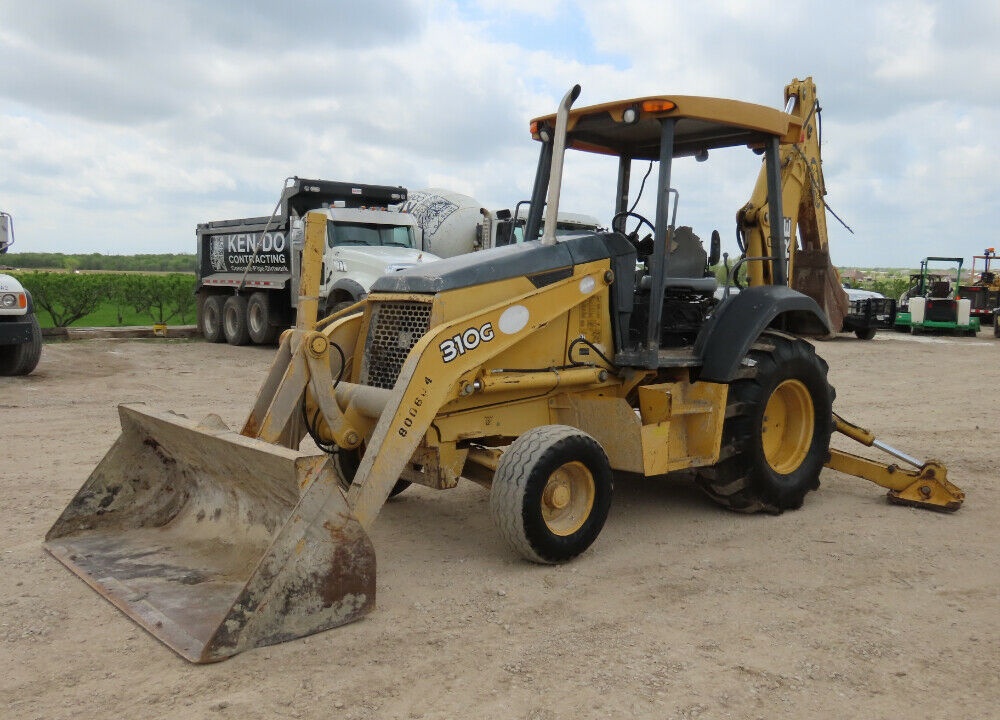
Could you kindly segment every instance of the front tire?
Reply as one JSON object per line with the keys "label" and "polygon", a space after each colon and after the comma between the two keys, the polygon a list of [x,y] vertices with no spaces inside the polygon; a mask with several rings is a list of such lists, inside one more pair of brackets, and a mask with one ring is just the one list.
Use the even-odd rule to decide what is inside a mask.
{"label": "front tire", "polygon": [[720,458],[715,466],[699,470],[697,483],[716,502],[734,511],[779,513],[801,507],[806,493],[819,487],[819,474],[829,455],[829,444],[833,427],[832,404],[835,393],[827,382],[827,366],[808,342],[789,336],[766,332],[751,349],[740,376],[730,384]]}
{"label": "front tire", "polygon": [[854,331],[857,338],[865,341],[871,340],[875,337],[876,333],[876,328],[865,328],[863,329],[858,329]]}
{"label": "front tire", "polygon": [[249,344],[250,338],[247,316],[247,308],[248,302],[245,296],[233,295],[226,299],[223,310],[223,326],[226,340],[230,345],[241,346]]}
{"label": "front tire", "polygon": [[36,316],[32,313],[26,316],[31,325],[31,338],[29,342],[5,346],[0,346],[0,376],[21,376],[30,374],[37,366],[42,352],[42,336],[40,326]]}
{"label": "front tire", "polygon": [[536,427],[518,437],[502,455],[493,479],[490,497],[491,514],[501,536],[509,547],[524,558],[537,563],[553,564],[567,561],[583,552],[594,542],[604,525],[611,505],[613,486],[611,468],[604,450],[594,438],[573,427],[558,425]]}
{"label": "front tire", "polygon": [[204,300],[201,319],[203,336],[208,343],[220,343],[226,340],[223,323],[225,296],[219,295],[209,295]]}

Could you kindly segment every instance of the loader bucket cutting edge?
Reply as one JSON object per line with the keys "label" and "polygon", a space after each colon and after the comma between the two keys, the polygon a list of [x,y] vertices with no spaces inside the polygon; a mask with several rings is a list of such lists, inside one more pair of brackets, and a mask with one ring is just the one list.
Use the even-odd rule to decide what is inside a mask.
{"label": "loader bucket cutting edge", "polygon": [[184,658],[196,663],[214,662],[248,649],[300,637],[357,620],[374,608],[376,563],[373,545],[347,503],[329,459],[248,438],[228,429],[216,416],[199,425],[181,416],[122,404],[119,408],[123,432],[45,537],[45,548],[107,599]]}

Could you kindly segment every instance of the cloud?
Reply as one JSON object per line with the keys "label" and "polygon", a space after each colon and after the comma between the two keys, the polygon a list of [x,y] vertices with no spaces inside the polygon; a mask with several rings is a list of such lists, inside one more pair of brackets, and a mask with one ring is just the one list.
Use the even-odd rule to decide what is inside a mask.
{"label": "cloud", "polygon": [[[58,1],[0,5],[0,157],[0,206],[16,215],[22,251],[191,252],[196,222],[270,212],[284,178],[291,175],[421,187],[445,185],[498,208],[528,197],[538,149],[526,132],[530,117],[548,113],[572,83],[583,84],[582,104],[663,92],[730,97],[781,107],[783,86],[794,77],[814,76],[824,111],[824,161],[830,203],[859,233],[853,237],[831,220],[833,255],[840,264],[914,264],[924,255],[953,251],[971,255],[993,230],[987,216],[1000,187],[991,170],[1000,149],[989,129],[1000,105],[1000,71],[995,28],[1000,26],[1000,6],[986,2],[948,3],[926,0],[790,5],[772,0],[709,0],[699,3],[621,0],[612,14],[599,0],[545,3],[378,0],[335,6],[315,0],[283,5],[266,2],[135,2],[124,12],[119,1]],[[731,245],[733,214],[751,192],[759,165],[755,158],[727,159],[721,154],[682,180],[680,209],[703,236],[716,226]],[[572,209],[611,218],[615,175],[596,158],[579,158],[578,171],[568,176],[565,197]]]}

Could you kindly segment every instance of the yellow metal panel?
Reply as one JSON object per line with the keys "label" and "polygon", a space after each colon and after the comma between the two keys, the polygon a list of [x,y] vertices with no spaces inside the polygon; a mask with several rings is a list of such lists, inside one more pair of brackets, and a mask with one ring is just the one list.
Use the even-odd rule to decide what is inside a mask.
{"label": "yellow metal panel", "polygon": [[638,390],[641,416],[644,424],[655,423],[669,419],[671,411],[671,401],[672,397],[670,391],[674,384],[649,385],[641,386]]}
{"label": "yellow metal panel", "polygon": [[683,455],[684,438],[671,437],[672,426],[670,422],[661,422],[653,424],[641,426],[642,455],[643,465],[642,471],[648,476],[662,475],[670,470],[671,456]]}
{"label": "yellow metal panel", "polygon": [[674,382],[639,387],[640,409],[642,419],[643,469],[646,475],[657,475],[672,471],[715,463],[718,458],[728,388],[725,384]]}
{"label": "yellow metal panel", "polygon": [[643,473],[643,444],[641,434],[641,423],[637,414],[624,398],[592,395],[567,395],[559,395],[551,400],[552,418],[550,422],[571,425],[593,436],[603,447],[613,468],[621,471]]}
{"label": "yellow metal panel", "polygon": [[464,411],[440,415],[435,420],[433,426],[437,429],[440,442],[452,442],[487,437],[517,437],[529,429],[550,423],[548,401],[541,397],[517,402],[512,402],[501,400],[496,405],[474,407]]}

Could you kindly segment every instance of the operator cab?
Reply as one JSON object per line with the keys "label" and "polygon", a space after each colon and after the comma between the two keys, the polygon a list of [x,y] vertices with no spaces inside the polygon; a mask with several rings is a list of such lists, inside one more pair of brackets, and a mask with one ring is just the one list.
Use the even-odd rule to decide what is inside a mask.
{"label": "operator cab", "polygon": [[[719,233],[713,230],[709,252],[690,226],[677,224],[680,193],[671,181],[677,158],[708,159],[710,151],[743,145],[764,156],[768,166],[768,210],[773,217],[782,217],[778,160],[779,144],[797,140],[802,128],[796,116],[764,106],[731,100],[686,96],[659,96],[627,100],[568,110],[564,148],[618,158],[612,232],[600,234],[609,248],[615,279],[612,291],[612,313],[617,348],[616,363],[654,368],[677,363],[678,349],[691,350],[718,301],[713,297],[718,285],[710,268],[719,262]],[[556,114],[533,119],[530,132],[542,145],[525,238],[538,238],[549,185],[561,178],[562,157],[555,163]],[[652,195],[656,211],[652,219],[636,211],[655,166]],[[633,161],[648,166],[636,192],[632,187]],[[772,247],[784,247],[780,233],[781,223],[775,223]],[[776,273],[784,271],[784,263],[775,263]],[[776,284],[784,284],[784,277],[778,277]]]}

